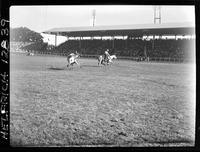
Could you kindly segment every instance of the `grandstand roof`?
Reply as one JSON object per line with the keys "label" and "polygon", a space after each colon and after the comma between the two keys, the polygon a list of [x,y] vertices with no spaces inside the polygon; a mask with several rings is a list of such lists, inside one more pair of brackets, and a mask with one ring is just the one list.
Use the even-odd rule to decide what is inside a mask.
{"label": "grandstand roof", "polygon": [[123,25],[103,26],[97,26],[91,27],[93,26],[74,27],[56,28],[51,29],[43,32],[43,33],[50,34],[75,37],[78,36],[123,36],[127,35],[132,36],[153,35],[151,34],[162,35],[183,35],[194,34],[195,30],[195,25],[190,22],[186,22],[182,23],[172,23],[152,24],[143,24]]}

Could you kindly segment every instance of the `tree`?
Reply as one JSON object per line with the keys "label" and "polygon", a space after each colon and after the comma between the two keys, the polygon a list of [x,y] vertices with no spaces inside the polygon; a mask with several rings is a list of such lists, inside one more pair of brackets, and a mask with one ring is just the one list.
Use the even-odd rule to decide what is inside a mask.
{"label": "tree", "polygon": [[11,28],[10,33],[10,39],[11,41],[22,42],[43,42],[43,38],[40,34],[40,33],[35,32],[25,27],[21,27],[17,28]]}

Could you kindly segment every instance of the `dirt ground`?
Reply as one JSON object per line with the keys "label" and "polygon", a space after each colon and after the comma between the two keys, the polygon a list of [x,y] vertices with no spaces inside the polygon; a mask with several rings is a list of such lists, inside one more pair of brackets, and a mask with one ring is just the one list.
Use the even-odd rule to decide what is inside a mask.
{"label": "dirt ground", "polygon": [[111,66],[97,66],[97,60],[93,59],[80,59],[81,68],[75,65],[72,69],[66,68],[67,62],[66,58],[57,56],[35,56],[15,55],[11,54],[10,59],[10,138],[11,146],[105,146],[146,147],[151,146],[155,147],[162,146],[194,146],[195,136],[195,109],[196,105],[195,88],[195,65],[189,64],[138,62],[123,60],[115,60]]}

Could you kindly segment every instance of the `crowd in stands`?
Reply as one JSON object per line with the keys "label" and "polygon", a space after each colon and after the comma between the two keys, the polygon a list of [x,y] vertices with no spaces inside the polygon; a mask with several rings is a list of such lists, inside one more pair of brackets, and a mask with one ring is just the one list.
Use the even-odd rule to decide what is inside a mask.
{"label": "crowd in stands", "polygon": [[149,57],[163,57],[180,58],[186,58],[192,55],[193,52],[194,54],[194,45],[195,47],[194,39],[187,39],[169,40],[159,40],[159,39],[154,41],[154,46],[151,50],[153,41],[148,42],[148,46],[147,53]]}
{"label": "crowd in stands", "polygon": [[[68,54],[74,51],[78,51],[82,54],[89,54],[96,55],[103,54],[106,49],[110,49],[110,54],[116,54],[119,56],[129,56],[136,57],[140,56],[157,57],[164,57],[179,58],[183,58],[188,57],[191,52],[193,52],[194,42],[194,40],[190,39],[177,39],[179,40],[171,39],[166,40],[162,39],[159,39],[146,41],[141,39],[125,40],[120,39],[110,40],[99,40],[96,39],[92,40],[81,40],[81,42],[78,40],[69,40],[51,50],[58,53],[64,53]],[[144,50],[146,46],[146,54],[145,56]]]}
{"label": "crowd in stands", "polygon": [[45,50],[46,51],[48,44],[47,43],[39,42],[41,43],[37,42],[39,43],[33,43],[29,45],[19,48],[28,52],[41,51]]}

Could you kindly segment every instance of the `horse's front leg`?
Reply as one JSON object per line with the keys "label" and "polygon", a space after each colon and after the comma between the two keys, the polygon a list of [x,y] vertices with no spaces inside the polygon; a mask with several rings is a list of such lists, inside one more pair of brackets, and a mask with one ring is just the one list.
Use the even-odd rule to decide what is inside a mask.
{"label": "horse's front leg", "polygon": [[68,63],[67,67],[69,67],[73,64],[70,62],[69,62]]}
{"label": "horse's front leg", "polygon": [[110,61],[109,60],[108,65],[110,65],[114,62]]}
{"label": "horse's front leg", "polygon": [[108,61],[106,60],[104,60],[104,65],[107,66],[108,65]]}
{"label": "horse's front leg", "polygon": [[68,60],[67,58],[68,65],[67,63],[67,67],[69,67],[71,63],[69,58]]}
{"label": "horse's front leg", "polygon": [[103,60],[102,59],[101,64],[105,66],[106,65],[105,62],[107,61]]}
{"label": "horse's front leg", "polygon": [[69,69],[71,69],[73,65],[74,64],[70,61],[69,60],[67,67],[69,67]]}
{"label": "horse's front leg", "polygon": [[104,65],[102,58],[101,60],[98,60],[98,66],[100,66],[100,64]]}
{"label": "horse's front leg", "polygon": [[75,60],[75,62],[79,67],[80,69],[81,67],[77,60]]}

